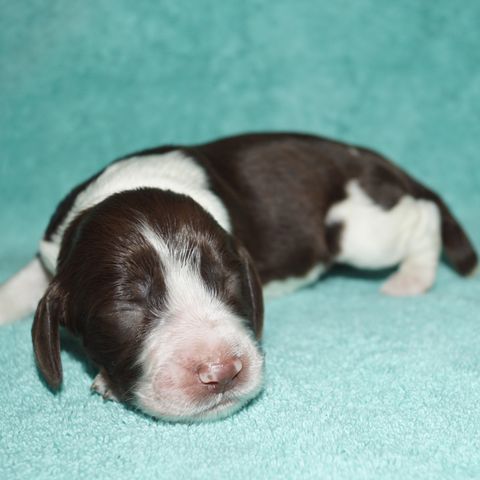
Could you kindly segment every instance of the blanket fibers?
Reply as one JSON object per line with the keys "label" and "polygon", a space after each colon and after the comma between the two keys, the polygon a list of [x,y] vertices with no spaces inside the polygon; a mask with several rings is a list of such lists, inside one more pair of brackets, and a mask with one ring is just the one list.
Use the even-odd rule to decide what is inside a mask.
{"label": "blanket fibers", "polygon": [[[103,0],[71,2],[61,0],[13,2],[2,1],[0,19],[0,280],[4,280],[30,259],[56,202],[74,185],[111,159],[134,150],[163,143],[203,141],[223,135],[255,130],[291,130],[315,132],[379,149],[442,194],[480,248],[480,4],[474,0],[433,2],[368,0],[224,1]],[[480,479],[480,278],[463,280],[442,264],[434,290],[415,299],[389,299],[377,293],[384,276],[339,268],[314,286],[267,304],[264,346],[267,364],[264,394],[238,414],[220,422],[190,425],[158,422],[88,392],[94,373],[83,360],[75,344],[67,340],[62,355],[65,377],[62,391],[54,396],[42,384],[35,369],[30,342],[31,317],[0,330],[0,479],[247,479]]]}

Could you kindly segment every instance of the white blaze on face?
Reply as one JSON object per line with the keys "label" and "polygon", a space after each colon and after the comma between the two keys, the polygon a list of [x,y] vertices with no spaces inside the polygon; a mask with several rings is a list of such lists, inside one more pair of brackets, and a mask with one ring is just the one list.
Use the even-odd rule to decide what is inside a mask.
{"label": "white blaze on face", "polygon": [[[218,418],[227,415],[241,407],[244,403],[257,395],[261,388],[263,365],[263,359],[251,332],[245,325],[244,320],[238,317],[215,292],[210,291],[201,277],[198,260],[192,252],[174,250],[146,226],[142,232],[157,251],[164,270],[166,291],[166,305],[157,324],[149,333],[139,360],[143,373],[135,388],[137,406],[150,415],[166,419],[187,420]],[[240,360],[242,367],[232,387],[223,392],[216,390],[201,382],[198,373],[200,367],[211,363],[220,364],[233,358]]]}

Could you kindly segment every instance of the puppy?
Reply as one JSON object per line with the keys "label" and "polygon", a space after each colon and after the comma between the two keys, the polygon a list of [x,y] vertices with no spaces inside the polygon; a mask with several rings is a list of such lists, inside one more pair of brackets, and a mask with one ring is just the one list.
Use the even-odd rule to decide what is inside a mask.
{"label": "puppy", "polygon": [[262,384],[263,356],[259,345],[263,322],[263,292],[272,296],[287,293],[314,281],[335,262],[374,269],[399,265],[398,270],[381,286],[384,293],[397,296],[417,295],[428,290],[434,282],[441,249],[459,274],[468,276],[477,264],[477,256],[468,238],[441,198],[375,152],[314,136],[278,133],[241,135],[197,146],[168,146],[147,150],[121,158],[72,190],[60,204],[50,220],[36,258],[0,288],[0,324],[30,313],[38,301],[32,331],[37,366],[51,388],[58,389],[62,380],[59,327],[63,326],[82,340],[87,355],[100,371],[92,387],[104,397],[126,402],[155,417],[173,420],[200,420],[227,416],[259,393]]}

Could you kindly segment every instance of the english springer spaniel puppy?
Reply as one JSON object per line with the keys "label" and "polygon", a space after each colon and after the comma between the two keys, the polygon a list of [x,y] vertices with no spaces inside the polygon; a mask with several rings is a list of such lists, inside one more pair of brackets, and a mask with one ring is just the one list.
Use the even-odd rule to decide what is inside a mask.
{"label": "english springer spaniel puppy", "polygon": [[330,265],[339,262],[362,268],[375,269],[399,265],[398,270],[382,285],[382,292],[396,296],[420,295],[433,285],[442,247],[453,268],[462,275],[471,274],[478,260],[469,239],[440,197],[374,151],[310,135],[273,133],[241,135],[195,146],[165,146],[136,153],[115,161],[70,192],[58,206],[49,223],[35,259],[0,287],[0,325],[26,315],[36,308],[32,334],[38,368],[53,390],[61,385],[60,326],[81,338],[87,356],[100,370],[91,387],[106,398],[123,401],[157,418],[186,421],[219,418],[230,414],[258,394],[261,388],[264,359],[259,343],[263,324],[263,294],[280,295],[315,281]]}

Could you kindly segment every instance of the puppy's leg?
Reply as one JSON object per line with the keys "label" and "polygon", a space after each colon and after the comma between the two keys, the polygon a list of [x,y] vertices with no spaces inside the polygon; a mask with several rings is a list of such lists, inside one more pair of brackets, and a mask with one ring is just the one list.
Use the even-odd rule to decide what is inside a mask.
{"label": "puppy's leg", "polygon": [[408,296],[417,295],[425,292],[434,284],[441,247],[441,235],[440,214],[438,208],[433,202],[422,200],[417,200],[418,218],[413,230],[410,244],[397,272],[392,275],[380,288],[383,293],[394,296]]}
{"label": "puppy's leg", "polygon": [[45,292],[51,279],[38,257],[36,257],[21,270],[0,286],[0,325],[6,324],[22,318],[32,313],[35,309],[39,301]]}
{"label": "puppy's leg", "polygon": [[115,394],[112,391],[110,387],[108,377],[105,371],[102,368],[95,378],[91,386],[91,390],[99,394],[106,400],[119,401]]}
{"label": "puppy's leg", "polygon": [[401,296],[420,294],[429,289],[434,282],[441,246],[440,214],[437,206],[432,201],[416,199],[408,195],[403,196],[393,208],[386,209],[374,202],[356,181],[351,181],[346,188],[347,198],[331,207],[326,218],[327,224],[338,223],[343,225],[339,253],[335,261],[349,264],[356,267],[372,269],[389,267],[400,264],[399,270],[389,278],[382,288],[382,292],[390,295]]}

